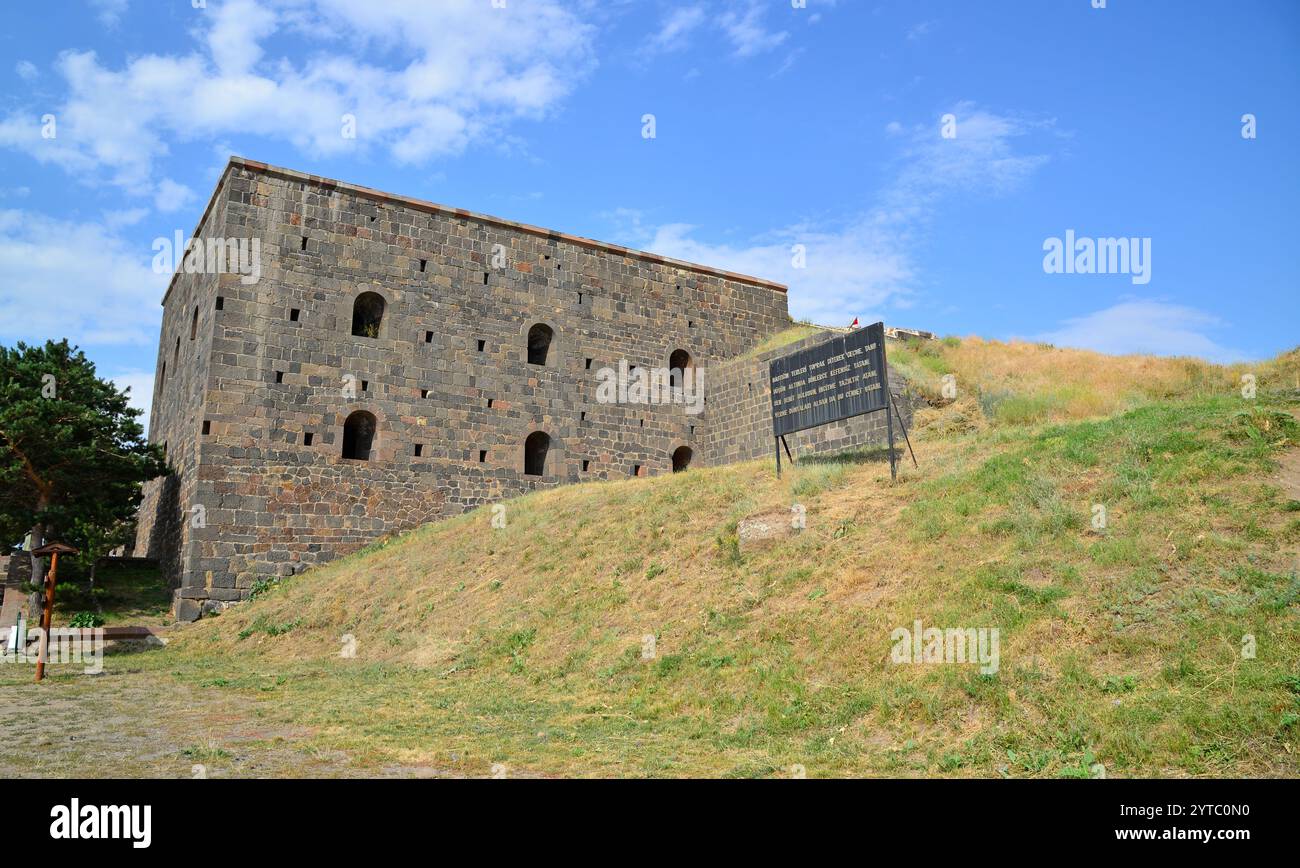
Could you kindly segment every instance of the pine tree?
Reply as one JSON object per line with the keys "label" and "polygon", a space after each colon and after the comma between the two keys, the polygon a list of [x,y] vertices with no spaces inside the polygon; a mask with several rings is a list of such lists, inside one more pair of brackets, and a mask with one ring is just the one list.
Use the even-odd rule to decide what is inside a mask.
{"label": "pine tree", "polygon": [[[7,547],[31,530],[33,548],[42,544],[53,529],[67,537],[66,543],[89,542],[90,536],[110,533],[132,519],[141,498],[141,483],[167,472],[161,448],[146,442],[138,411],[128,405],[128,395],[109,381],[97,378],[93,363],[65,340],[36,347],[19,343],[12,349],[0,346],[0,543]],[[44,578],[44,563],[33,559],[33,582],[39,585]],[[73,535],[87,535],[88,540],[74,540]]]}

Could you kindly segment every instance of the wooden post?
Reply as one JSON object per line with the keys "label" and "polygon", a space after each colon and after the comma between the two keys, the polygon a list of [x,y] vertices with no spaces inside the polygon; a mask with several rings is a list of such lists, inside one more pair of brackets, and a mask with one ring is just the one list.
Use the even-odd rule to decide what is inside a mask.
{"label": "wooden post", "polygon": [[76,554],[78,550],[62,543],[51,543],[33,550],[32,554],[38,556],[51,555],[51,566],[46,576],[45,596],[41,624],[42,633],[40,640],[35,678],[36,683],[43,679],[45,666],[48,658],[48,650],[57,575],[58,560],[61,553]]}
{"label": "wooden post", "polygon": [[38,658],[35,675],[35,682],[43,680],[46,662],[48,658],[49,632],[51,625],[58,560],[58,553],[54,552],[51,559],[51,568],[45,579],[45,592],[43,610],[41,621],[42,634],[39,643]]}

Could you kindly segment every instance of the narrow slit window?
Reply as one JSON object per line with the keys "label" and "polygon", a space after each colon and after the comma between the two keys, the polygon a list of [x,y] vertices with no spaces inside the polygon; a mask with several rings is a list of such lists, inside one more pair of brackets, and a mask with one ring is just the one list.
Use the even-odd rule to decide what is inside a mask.
{"label": "narrow slit window", "polygon": [[308,242],[307,236],[301,236],[301,245],[300,249],[303,251],[307,251],[307,240]]}
{"label": "narrow slit window", "polygon": [[215,302],[215,309],[219,311],[224,310],[224,297],[218,295]]}
{"label": "narrow slit window", "polygon": [[590,463],[589,459],[582,459],[582,472],[589,472]]}
{"label": "narrow slit window", "polygon": [[204,420],[202,424],[202,434],[206,436],[211,433],[211,424],[210,420]]}
{"label": "narrow slit window", "polygon": [[313,445],[314,434],[310,432],[306,432],[303,436],[303,446],[309,446]]}
{"label": "narrow slit window", "polygon": [[275,381],[278,385],[283,383],[284,371],[275,371]]}
{"label": "narrow slit window", "polygon": [[423,444],[417,443],[414,446],[414,457],[422,457]]}
{"label": "narrow slit window", "polygon": [[298,322],[300,319],[300,310],[295,308],[290,310],[289,320],[293,322]]}
{"label": "narrow slit window", "polygon": [[481,352],[485,351],[485,347],[486,341],[480,338],[477,342],[477,351]]}
{"label": "narrow slit window", "polygon": [[478,450],[478,459],[479,463],[485,463],[487,456],[487,450]]}
{"label": "narrow slit window", "polygon": [[431,343],[433,338],[433,331],[426,331],[424,337],[424,342]]}

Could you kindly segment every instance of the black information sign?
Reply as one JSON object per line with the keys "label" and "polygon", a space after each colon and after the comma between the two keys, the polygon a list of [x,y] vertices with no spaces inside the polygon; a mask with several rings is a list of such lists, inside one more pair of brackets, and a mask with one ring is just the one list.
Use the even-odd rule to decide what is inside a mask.
{"label": "black information sign", "polygon": [[887,408],[888,402],[883,323],[876,323],[813,347],[770,361],[770,374],[774,437]]}
{"label": "black information sign", "polygon": [[[880,410],[889,411],[893,404],[888,385],[883,322],[878,322],[817,345],[771,361],[769,370],[772,410],[773,434],[777,441],[777,468],[780,473],[780,448],[787,434]],[[889,416],[888,427],[891,470],[895,473],[893,447],[893,417]]]}

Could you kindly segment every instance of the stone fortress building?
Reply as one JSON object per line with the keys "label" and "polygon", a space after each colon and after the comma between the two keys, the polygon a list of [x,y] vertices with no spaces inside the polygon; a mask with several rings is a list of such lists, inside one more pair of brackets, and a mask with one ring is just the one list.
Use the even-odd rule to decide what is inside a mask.
{"label": "stone fortress building", "polygon": [[[535,489],[573,482],[649,475],[773,455],[766,361],[828,337],[827,332],[763,354],[754,350],[764,339],[790,326],[785,286],[776,283],[236,158],[230,159],[193,236],[208,251],[189,250],[166,291],[149,438],[165,445],[172,474],[145,484],[135,554],[158,558],[176,590],[176,615],[184,621],[247,596],[256,581],[291,574],[361,547],[380,536]],[[703,371],[703,412],[691,413],[685,403],[603,403],[597,399],[597,374],[624,361],[627,366]],[[789,437],[799,455],[880,441],[885,419],[879,412]],[[253,274],[221,272],[213,254],[238,242],[259,253]],[[890,373],[895,395],[904,384]]]}

